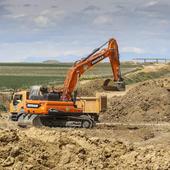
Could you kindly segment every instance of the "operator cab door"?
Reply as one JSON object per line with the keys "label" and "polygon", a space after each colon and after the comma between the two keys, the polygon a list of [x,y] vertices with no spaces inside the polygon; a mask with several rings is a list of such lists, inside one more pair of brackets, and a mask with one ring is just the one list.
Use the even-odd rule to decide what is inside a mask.
{"label": "operator cab door", "polygon": [[22,93],[20,94],[14,94],[13,98],[10,105],[11,105],[10,110],[11,113],[18,113],[24,108],[24,104],[27,97],[27,94]]}
{"label": "operator cab door", "polygon": [[22,107],[23,109],[23,94],[15,94],[13,97],[13,99],[11,103],[11,105],[10,112],[15,113],[21,112],[20,111]]}
{"label": "operator cab door", "polygon": [[23,95],[21,94],[17,94],[14,96],[13,103],[14,106],[19,104],[20,103],[21,103]]}

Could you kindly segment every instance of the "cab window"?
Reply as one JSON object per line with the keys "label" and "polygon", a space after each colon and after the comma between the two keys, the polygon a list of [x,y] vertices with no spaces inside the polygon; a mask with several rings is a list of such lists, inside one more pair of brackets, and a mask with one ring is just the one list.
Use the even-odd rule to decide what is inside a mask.
{"label": "cab window", "polygon": [[13,101],[13,105],[15,105],[19,104],[22,100],[22,95],[17,95],[19,94],[15,95]]}

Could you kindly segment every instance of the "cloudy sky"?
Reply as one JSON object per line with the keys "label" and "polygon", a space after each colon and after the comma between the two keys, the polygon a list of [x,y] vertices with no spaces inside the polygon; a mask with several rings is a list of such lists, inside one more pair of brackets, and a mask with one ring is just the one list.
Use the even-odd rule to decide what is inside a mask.
{"label": "cloudy sky", "polygon": [[106,41],[111,37],[115,37],[119,44],[120,54],[121,60],[127,60],[136,57],[148,56],[157,57],[170,57],[170,0],[0,0],[0,62],[40,61],[50,59],[56,59],[60,61],[73,61],[88,54],[93,49]]}

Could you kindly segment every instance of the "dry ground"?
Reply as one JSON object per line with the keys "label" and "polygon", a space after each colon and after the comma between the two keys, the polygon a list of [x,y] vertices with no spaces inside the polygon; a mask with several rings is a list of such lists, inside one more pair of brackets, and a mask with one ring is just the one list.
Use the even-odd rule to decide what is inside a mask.
{"label": "dry ground", "polygon": [[[49,170],[63,170],[67,169],[76,170],[82,169],[93,170],[99,170],[103,169],[110,170],[121,170],[125,169],[132,170],[144,169],[153,170],[166,170],[170,169],[170,93],[170,81],[169,76],[165,78],[152,80],[130,86],[125,93],[104,93],[109,95],[109,107],[107,111],[101,115],[101,122],[108,122],[111,124],[100,124],[96,127],[92,129],[81,129],[51,128],[30,128],[26,129],[18,128],[16,124],[8,121],[8,113],[1,113],[0,118],[0,170]],[[89,82],[84,83],[87,89],[89,83],[92,87],[86,91],[88,94],[92,91],[98,87],[98,82]]]}
{"label": "dry ground", "polygon": [[121,169],[159,169],[161,170],[170,168],[170,153],[169,149],[170,145],[170,124],[163,126],[155,126],[136,128],[113,126],[115,127],[98,127],[89,130],[83,129],[72,129],[56,128],[58,129],[45,128],[37,129],[39,128],[20,129],[13,123],[9,124],[8,120],[1,120],[0,125],[0,169],[9,170],[36,169],[51,169],[55,170],[62,169],[75,169],[73,170],[82,169]]}

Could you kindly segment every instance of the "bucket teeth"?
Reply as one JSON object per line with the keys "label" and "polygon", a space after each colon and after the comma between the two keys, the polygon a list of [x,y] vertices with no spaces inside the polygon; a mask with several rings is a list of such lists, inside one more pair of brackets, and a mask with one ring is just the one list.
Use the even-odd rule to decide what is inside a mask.
{"label": "bucket teeth", "polygon": [[125,91],[125,82],[123,81],[117,81],[115,82],[110,79],[106,79],[103,84],[103,89],[107,91]]}

